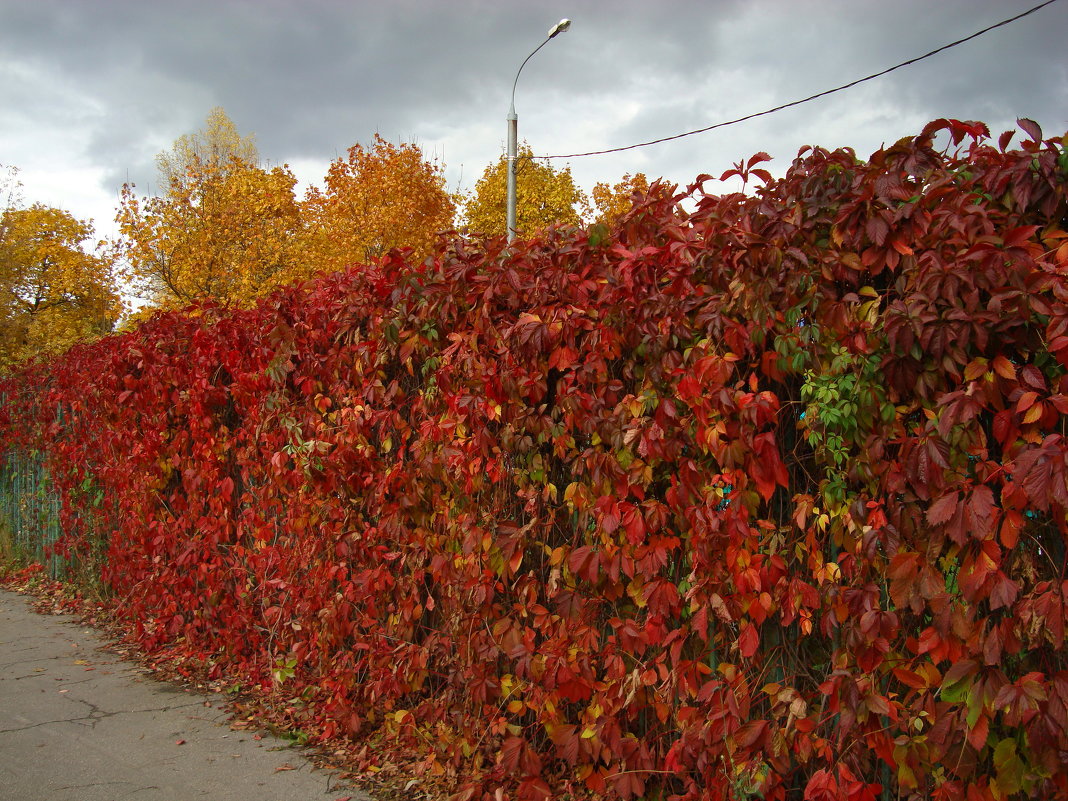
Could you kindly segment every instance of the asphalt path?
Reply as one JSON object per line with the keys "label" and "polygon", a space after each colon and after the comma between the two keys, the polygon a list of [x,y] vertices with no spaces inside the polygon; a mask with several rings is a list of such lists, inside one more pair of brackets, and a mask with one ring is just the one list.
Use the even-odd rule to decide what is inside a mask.
{"label": "asphalt path", "polygon": [[370,801],[370,796],[345,787],[334,773],[316,768],[290,742],[248,731],[231,731],[221,697],[201,694],[149,678],[141,668],[105,651],[103,637],[70,617],[37,615],[24,596],[0,590],[0,801],[194,801],[311,801],[320,799]]}

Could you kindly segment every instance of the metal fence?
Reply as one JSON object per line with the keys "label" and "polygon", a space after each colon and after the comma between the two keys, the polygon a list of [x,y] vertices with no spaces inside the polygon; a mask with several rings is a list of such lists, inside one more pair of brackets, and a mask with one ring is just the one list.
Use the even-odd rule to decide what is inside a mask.
{"label": "metal fence", "polygon": [[67,565],[65,560],[50,553],[50,547],[59,539],[61,532],[59,521],[60,500],[52,485],[47,471],[36,454],[27,454],[16,451],[7,451],[0,458],[0,555],[18,562],[41,562],[54,579],[65,573]]}

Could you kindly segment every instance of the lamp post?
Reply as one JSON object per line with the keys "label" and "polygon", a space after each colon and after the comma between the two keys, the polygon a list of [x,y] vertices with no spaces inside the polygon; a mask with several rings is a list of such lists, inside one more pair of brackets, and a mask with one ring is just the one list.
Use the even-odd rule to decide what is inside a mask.
{"label": "lamp post", "polygon": [[519,76],[523,68],[533,55],[552,39],[570,28],[571,20],[564,18],[549,29],[547,37],[535,50],[530,53],[522,63],[516,75],[513,85],[510,106],[507,118],[508,125],[507,156],[507,241],[512,243],[516,234],[516,188],[517,136],[517,116],[514,105],[515,91]]}

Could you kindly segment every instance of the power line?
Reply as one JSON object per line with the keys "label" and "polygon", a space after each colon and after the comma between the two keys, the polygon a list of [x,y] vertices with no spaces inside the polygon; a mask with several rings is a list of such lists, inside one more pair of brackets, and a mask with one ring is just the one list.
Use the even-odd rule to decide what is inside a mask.
{"label": "power line", "polygon": [[1011,24],[1052,4],[1058,0],[1047,0],[1035,7],[978,31],[968,36],[945,45],[922,55],[897,64],[881,71],[825,91],[762,111],[687,132],[626,146],[594,151],[560,155],[532,156],[536,159],[565,159],[607,154],[625,151],[649,146],[690,136],[733,125],[800,105],[856,86],[883,76],[903,67],[911,65],[967,42],[996,29]]}

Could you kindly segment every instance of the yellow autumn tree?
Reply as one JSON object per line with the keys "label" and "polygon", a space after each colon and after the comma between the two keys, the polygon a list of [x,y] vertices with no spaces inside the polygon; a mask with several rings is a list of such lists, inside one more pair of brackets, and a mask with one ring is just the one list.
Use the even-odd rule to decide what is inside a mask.
{"label": "yellow autumn tree", "polygon": [[243,304],[281,285],[307,275],[300,257],[299,236],[302,229],[301,210],[293,192],[297,180],[286,166],[264,169],[255,162],[256,152],[249,137],[241,137],[220,108],[211,113],[203,132],[179,139],[172,150],[159,156],[160,179],[166,182],[162,195],[139,197],[131,184],[123,187],[117,220],[121,235],[119,249],[126,265],[125,276],[133,290],[152,307],[180,306],[205,297],[226,304]]}
{"label": "yellow autumn tree", "polygon": [[122,310],[111,259],[90,250],[95,247],[93,227],[65,211],[37,203],[27,208],[7,208],[0,217],[0,371],[30,358],[44,357],[64,351],[76,342],[100,336],[112,330]]}
{"label": "yellow autumn tree", "polygon": [[[531,148],[525,143],[518,148],[516,183],[516,229],[519,234],[528,235],[553,224],[578,225],[589,212],[588,200],[584,192],[576,186],[569,167],[556,170],[546,162],[535,160]],[[467,229],[471,232],[491,236],[504,235],[506,227],[507,203],[507,160],[503,157],[487,167],[464,206],[464,216]]]}
{"label": "yellow autumn tree", "polygon": [[634,195],[645,196],[649,191],[649,183],[645,175],[639,172],[633,175],[625,174],[620,181],[613,185],[606,183],[597,183],[591,192],[594,206],[594,223],[609,225],[616,223],[622,216],[632,208]]}
{"label": "yellow autumn tree", "polygon": [[438,234],[453,227],[457,200],[446,189],[443,167],[439,162],[427,160],[418,145],[407,143],[393,144],[376,135],[370,148],[357,144],[330,165],[322,188],[314,187],[307,192],[302,208],[306,229],[305,239],[306,259],[321,270],[337,270],[351,264],[371,262],[394,247],[412,247],[418,260],[424,258],[432,251]]}
{"label": "yellow autumn tree", "polygon": [[233,122],[222,107],[215,107],[207,115],[204,128],[199,131],[179,137],[170,150],[157,154],[156,163],[162,186],[169,187],[175,182],[184,182],[190,178],[190,170],[206,163],[224,168],[233,161],[240,164],[258,164],[260,159],[254,135],[241,135]]}

